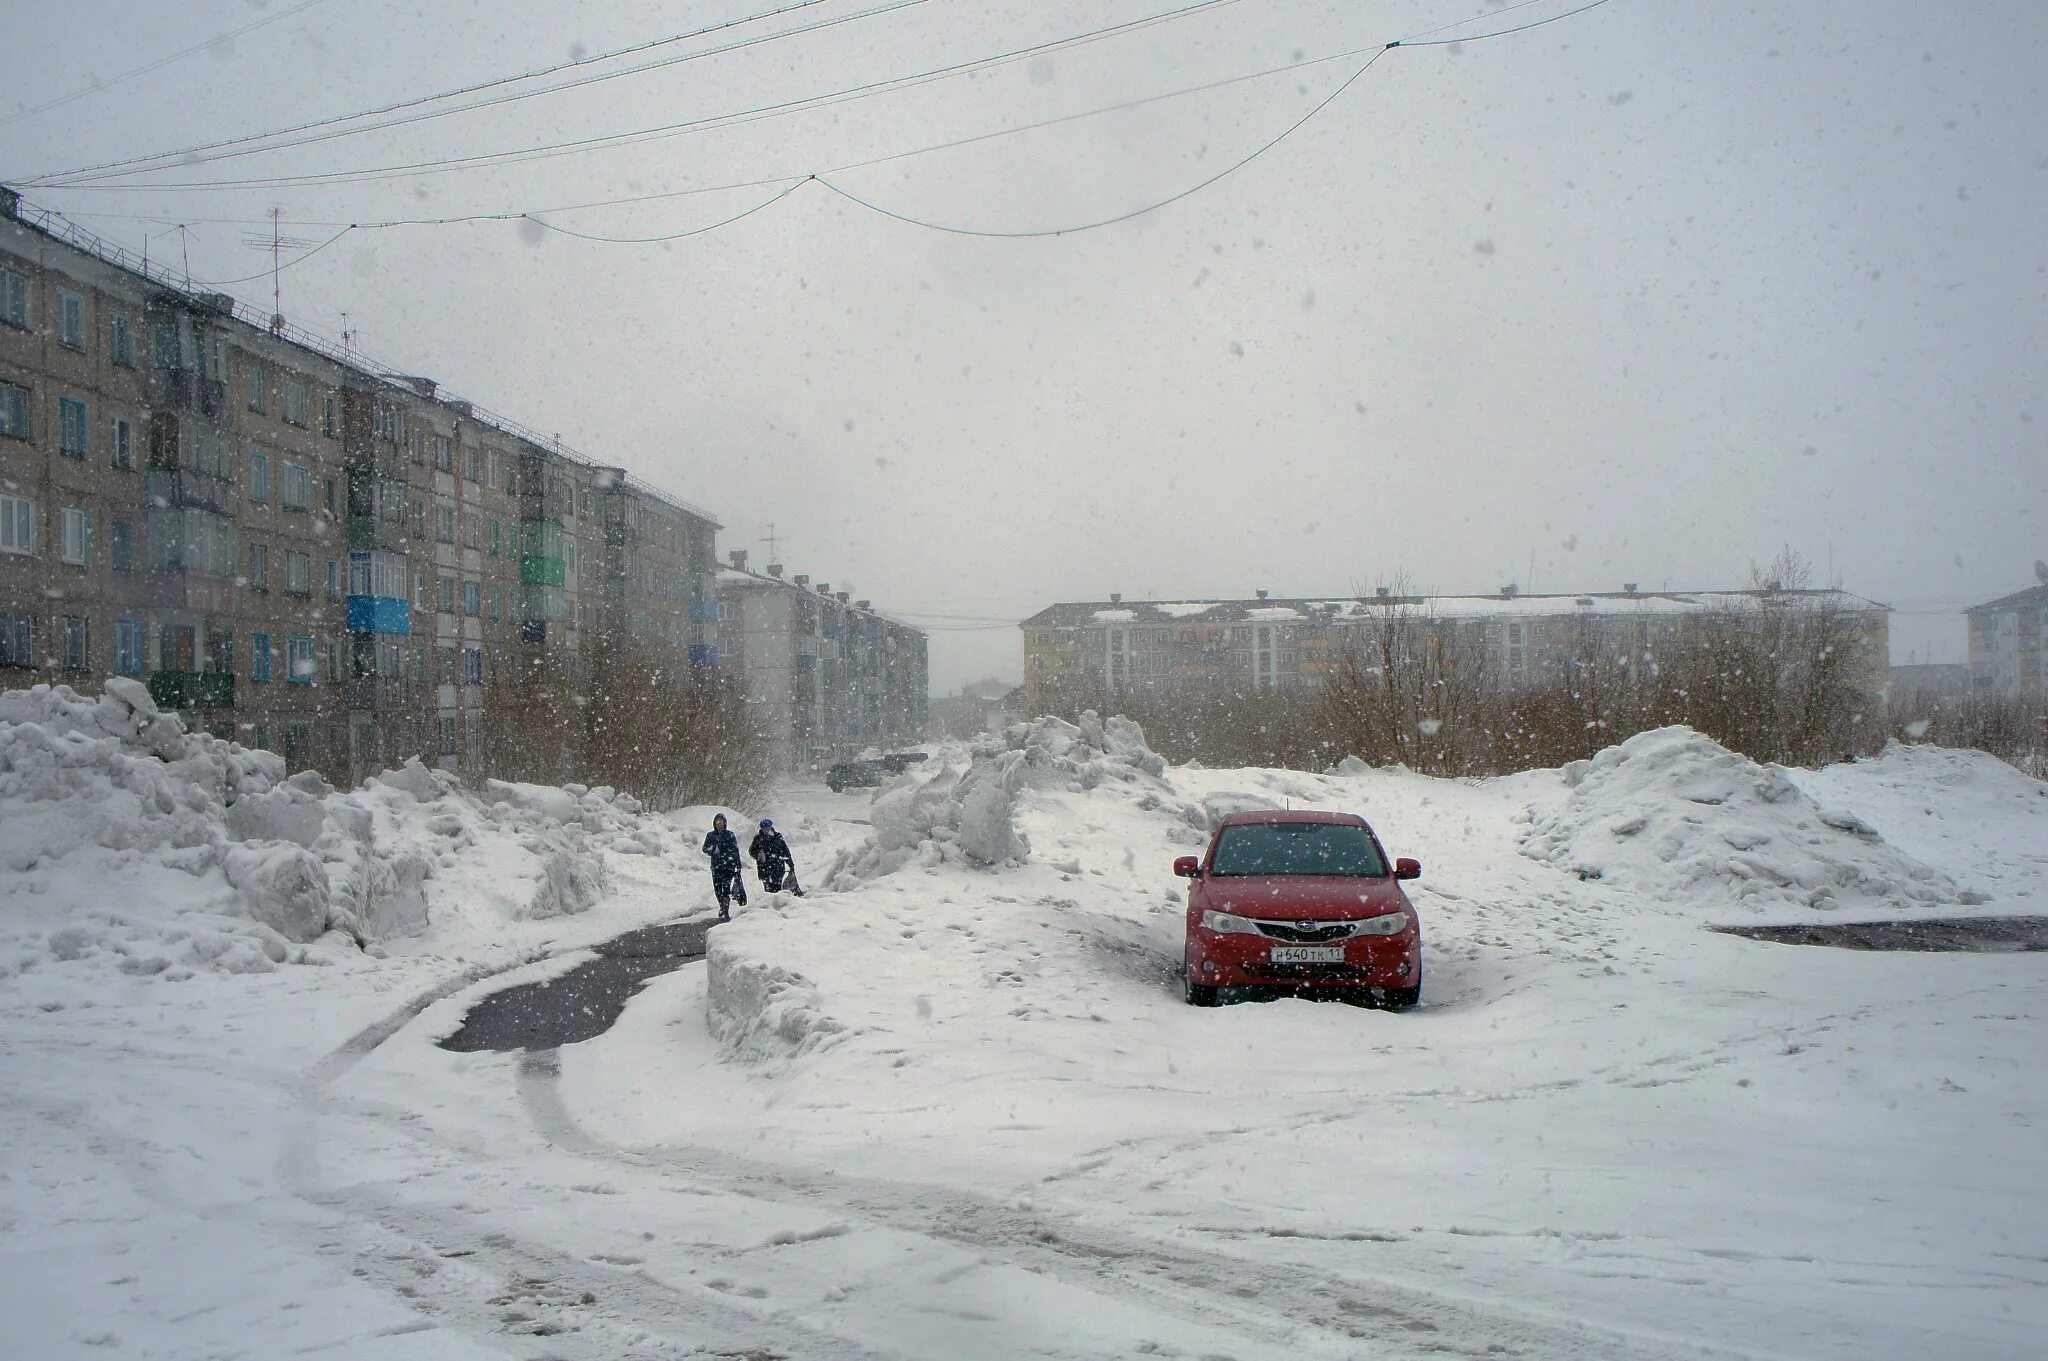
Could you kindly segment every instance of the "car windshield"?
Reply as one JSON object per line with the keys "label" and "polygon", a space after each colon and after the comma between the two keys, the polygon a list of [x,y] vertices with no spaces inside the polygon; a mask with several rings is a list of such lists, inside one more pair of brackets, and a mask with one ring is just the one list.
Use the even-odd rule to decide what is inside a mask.
{"label": "car windshield", "polygon": [[1355,824],[1303,823],[1237,824],[1223,829],[1212,860],[1211,874],[1231,876],[1270,875],[1383,876],[1387,871],[1366,829]]}

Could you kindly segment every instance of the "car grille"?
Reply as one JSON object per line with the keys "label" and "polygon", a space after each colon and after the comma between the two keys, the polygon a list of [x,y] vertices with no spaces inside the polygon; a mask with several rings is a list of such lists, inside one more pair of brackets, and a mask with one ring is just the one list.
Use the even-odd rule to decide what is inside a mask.
{"label": "car grille", "polygon": [[1256,922],[1259,932],[1268,938],[1294,943],[1325,943],[1349,939],[1355,932],[1355,923],[1348,921],[1315,922],[1304,924],[1261,920]]}

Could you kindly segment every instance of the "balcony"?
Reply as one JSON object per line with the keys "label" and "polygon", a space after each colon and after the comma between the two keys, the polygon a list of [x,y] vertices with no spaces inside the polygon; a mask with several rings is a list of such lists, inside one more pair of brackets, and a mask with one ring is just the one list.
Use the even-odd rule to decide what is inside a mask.
{"label": "balcony", "polygon": [[226,480],[191,469],[149,471],[145,476],[145,488],[150,504],[167,507],[191,507],[232,515],[234,508],[233,486]]}
{"label": "balcony", "polygon": [[147,678],[147,689],[159,708],[167,710],[232,708],[234,704],[235,677],[231,673],[216,672],[156,671]]}
{"label": "balcony", "polygon": [[565,562],[564,558],[530,554],[525,554],[520,557],[521,580],[524,585],[562,587],[565,583]]}
{"label": "balcony", "polygon": [[419,698],[418,691],[424,688],[400,677],[371,677],[351,677],[344,682],[344,707],[351,712],[376,710],[407,709]]}
{"label": "balcony", "polygon": [[411,601],[407,598],[348,595],[346,599],[346,628],[353,633],[370,633],[397,636],[410,636]]}
{"label": "balcony", "polygon": [[140,593],[143,604],[156,608],[179,610],[201,615],[223,615],[234,613],[237,595],[236,579],[192,570],[151,570],[145,577],[146,585]]}

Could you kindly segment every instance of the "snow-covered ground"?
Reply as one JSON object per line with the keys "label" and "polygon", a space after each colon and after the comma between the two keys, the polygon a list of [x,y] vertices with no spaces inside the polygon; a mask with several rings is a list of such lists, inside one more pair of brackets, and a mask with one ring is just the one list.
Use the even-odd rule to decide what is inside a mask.
{"label": "snow-covered ground", "polygon": [[[618,931],[710,907],[698,843],[711,809],[648,817],[597,795],[414,787],[356,795],[390,820],[368,843],[419,850],[425,924],[365,952],[334,932],[288,946],[259,973],[199,967],[155,937],[244,931],[228,863],[251,829],[132,854],[116,881],[103,835],[0,865],[0,1334],[21,1357],[950,1357],[2033,1357],[2048,1326],[2047,1086],[2048,955],[1869,953],[1755,943],[1706,925],[2048,911],[2048,788],[1976,754],[1915,748],[1820,772],[1764,771],[1686,733],[1646,734],[1583,768],[1464,783],[1384,770],[1334,775],[1164,768],[1129,727],[1036,724],[973,752],[954,747],[875,795],[792,788],[769,810],[790,837],[811,896],[762,898],[712,934],[712,958],[653,981],[602,1038],[543,1054],[453,1054],[435,1047],[477,995],[565,968]],[[1412,892],[1427,934],[1425,1004],[1401,1015],[1291,1000],[1196,1011],[1177,995],[1181,886],[1167,870],[1221,810],[1286,804],[1354,809],[1426,871]],[[534,916],[532,860],[491,864],[496,835],[568,847],[596,861],[605,888],[584,912]],[[76,795],[0,731],[0,840]],[[71,914],[89,917],[88,949],[51,945]],[[332,865],[339,815],[306,848]]]}

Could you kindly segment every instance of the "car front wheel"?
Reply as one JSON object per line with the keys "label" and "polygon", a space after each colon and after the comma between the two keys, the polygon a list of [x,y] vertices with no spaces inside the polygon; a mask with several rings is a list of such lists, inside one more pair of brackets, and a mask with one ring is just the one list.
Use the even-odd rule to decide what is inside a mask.
{"label": "car front wheel", "polygon": [[1406,1010],[1419,1004],[1423,987],[1419,984],[1405,988],[1388,988],[1382,990],[1383,1004],[1389,1010]]}
{"label": "car front wheel", "polygon": [[1216,1007],[1219,1003],[1219,989],[1214,986],[1203,985],[1193,982],[1192,978],[1184,974],[1184,999],[1189,1005],[1199,1007]]}

